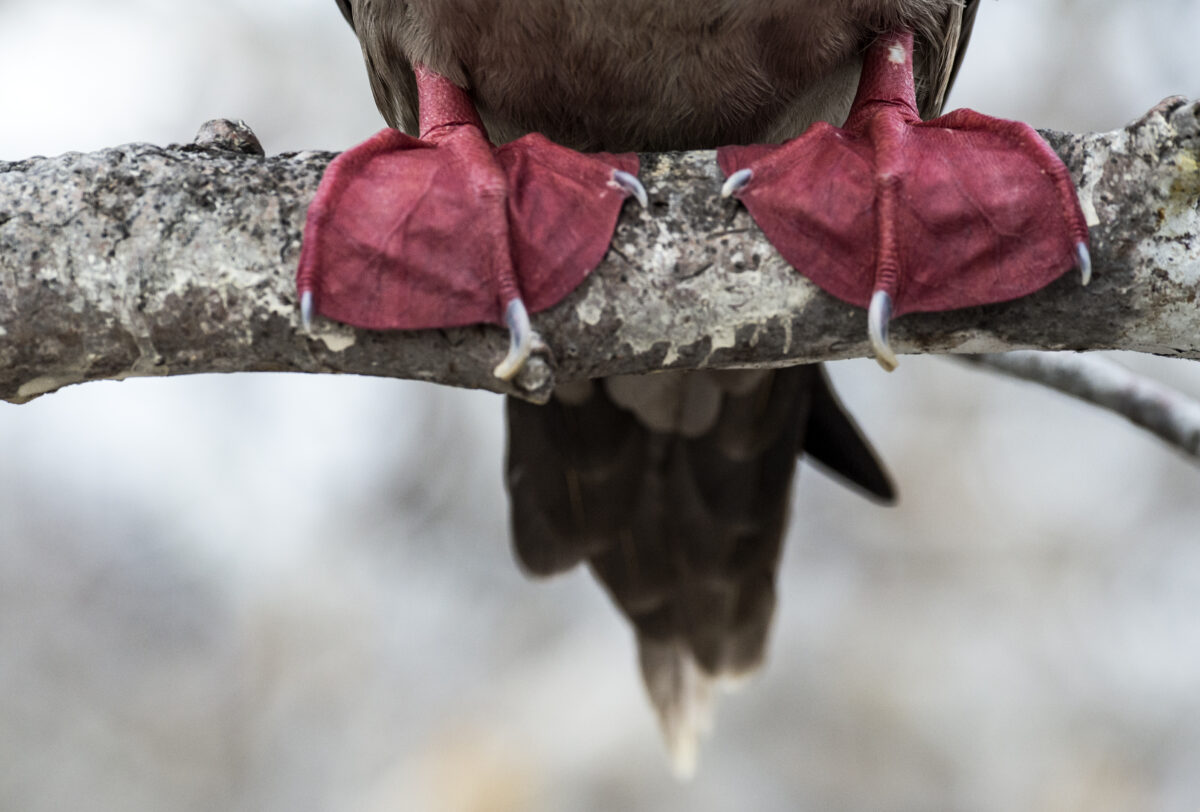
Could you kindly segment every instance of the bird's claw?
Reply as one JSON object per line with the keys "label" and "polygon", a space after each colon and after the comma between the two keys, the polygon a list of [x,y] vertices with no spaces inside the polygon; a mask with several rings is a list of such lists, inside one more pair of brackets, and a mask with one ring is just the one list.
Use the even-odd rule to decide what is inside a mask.
{"label": "bird's claw", "polygon": [[507,355],[493,370],[494,377],[510,382],[522,368],[532,352],[537,335],[532,327],[527,310],[521,299],[515,298],[508,303],[505,314],[505,320],[510,336],[510,346]]}
{"label": "bird's claw", "polygon": [[721,193],[722,199],[727,198],[735,194],[747,185],[752,178],[753,172],[748,168],[744,168],[732,173],[725,181],[722,186]]}
{"label": "bird's claw", "polygon": [[870,343],[876,360],[884,370],[890,372],[895,370],[898,365],[898,359],[888,343],[888,326],[892,311],[892,298],[886,291],[876,290],[872,297],[868,312],[868,331]]}
{"label": "bird's claw", "polygon": [[300,305],[302,328],[307,331],[311,329],[314,312],[314,306],[313,291],[307,290],[301,294],[301,301]]}
{"label": "bird's claw", "polygon": [[644,208],[648,208],[648,195],[643,185],[636,176],[628,172],[622,170],[614,169],[612,179],[615,184],[637,199],[640,205]]}
{"label": "bird's claw", "polygon": [[1083,286],[1087,286],[1091,280],[1092,274],[1092,264],[1089,250],[1087,244],[1081,241],[1076,244],[1075,249],[1077,260],[1077,264],[1081,274],[1081,282]]}

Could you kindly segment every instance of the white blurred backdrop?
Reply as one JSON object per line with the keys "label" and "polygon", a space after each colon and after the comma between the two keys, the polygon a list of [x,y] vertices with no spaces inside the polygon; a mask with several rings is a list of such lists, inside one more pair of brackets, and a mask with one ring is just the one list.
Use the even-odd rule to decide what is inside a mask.
{"label": "white blurred backdrop", "polygon": [[[724,698],[696,780],[681,785],[671,777],[639,682],[628,629],[584,574],[527,583],[510,559],[501,477],[501,402],[497,397],[395,381],[271,374],[85,384],[19,407],[0,403],[0,810],[48,810],[588,810],[592,809],[921,810],[1196,810],[1200,788],[1200,470],[1118,419],[1042,390],[934,359],[907,358],[891,377],[867,362],[834,365],[835,380],[898,477],[902,505],[883,510],[856,499],[806,467],[800,474],[768,666],[739,693]],[[269,151],[346,148],[380,128],[355,39],[331,0],[0,0],[0,161],[136,141],[187,142],[206,118],[245,118]],[[1200,5],[1190,0],[987,0],[952,103],[1067,130],[1116,129],[1167,94],[1200,95]],[[1200,365],[1124,355],[1121,360],[1200,397]]]}

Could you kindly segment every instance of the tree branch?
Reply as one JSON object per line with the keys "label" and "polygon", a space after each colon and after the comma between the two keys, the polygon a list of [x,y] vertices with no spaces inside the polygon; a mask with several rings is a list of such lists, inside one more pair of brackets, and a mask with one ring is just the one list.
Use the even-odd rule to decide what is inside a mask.
{"label": "tree branch", "polygon": [[1200,403],[1172,387],[1137,374],[1106,357],[1071,353],[1018,352],[959,356],[963,361],[1046,386],[1119,414],[1137,426],[1150,432],[1195,460],[1200,460]]}
{"label": "tree branch", "polygon": [[[514,387],[493,378],[490,371],[507,348],[504,331],[490,327],[387,333],[362,331],[318,319],[311,336],[299,330],[293,279],[305,213],[331,153],[299,153],[266,158],[238,127],[183,146],[130,145],[92,153],[0,163],[0,398],[20,403],[74,382],[135,376],[266,370],[355,373],[418,379],[544,398],[555,381],[674,368],[770,366],[867,356],[865,314],[817,290],[779,258],[740,206],[717,199],[721,177],[711,152],[644,155],[641,175],[651,196],[648,210],[627,205],[608,256],[587,281],[558,305],[534,318],[553,355],[553,363],[532,363]],[[1026,300],[947,313],[908,315],[893,323],[892,344],[901,353],[972,353],[1027,349],[1124,349],[1200,359],[1200,104],[1171,98],[1123,131],[1081,135],[1044,133],[1071,170],[1091,220],[1095,278],[1085,289],[1072,273]]]}

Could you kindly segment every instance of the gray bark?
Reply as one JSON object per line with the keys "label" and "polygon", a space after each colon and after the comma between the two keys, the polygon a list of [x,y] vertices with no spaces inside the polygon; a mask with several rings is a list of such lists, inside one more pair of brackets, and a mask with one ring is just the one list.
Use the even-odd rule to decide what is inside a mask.
{"label": "gray bark", "polygon": [[960,355],[963,361],[1046,386],[1121,415],[1135,425],[1148,431],[1195,461],[1200,460],[1200,403],[1182,392],[1157,381],[1140,376],[1105,356],[1067,353],[1026,352],[1019,351],[1001,354]]}
{"label": "gray bark", "polygon": [[[549,350],[510,385],[490,373],[507,348],[505,331],[491,327],[385,333],[358,330],[319,319],[309,334],[300,329],[293,277],[306,212],[331,153],[299,153],[267,158],[242,127],[208,126],[194,145],[164,147],[136,144],[91,153],[0,163],[0,398],[21,403],[74,382],[141,376],[263,370],[354,373],[417,379],[545,399],[553,382],[670,368],[771,366],[868,356],[865,313],[826,295],[784,263],[738,204],[717,198],[721,177],[711,151],[644,155],[641,174],[651,196],[648,210],[628,203],[604,263],[563,302],[533,319]],[[945,313],[908,315],[892,323],[892,343],[899,353],[975,353],[1027,349],[1121,349],[1200,359],[1200,104],[1171,98],[1124,130],[1101,134],[1043,133],[1071,170],[1091,220],[1094,280],[1084,289],[1074,273],[1020,301]]]}

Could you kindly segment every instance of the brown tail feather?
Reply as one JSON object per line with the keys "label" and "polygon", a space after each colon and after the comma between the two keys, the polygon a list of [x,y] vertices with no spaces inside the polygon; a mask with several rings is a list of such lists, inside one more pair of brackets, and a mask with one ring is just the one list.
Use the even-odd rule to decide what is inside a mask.
{"label": "brown tail feather", "polygon": [[525,569],[538,575],[559,572],[585,560],[636,629],[644,678],[672,748],[685,767],[697,721],[705,715],[692,706],[710,693],[704,680],[743,674],[761,663],[775,602],[775,579],[797,453],[807,450],[872,495],[891,498],[891,484],[857,427],[840,406],[820,366],[803,366],[776,371],[748,390],[724,393],[719,417],[711,431],[691,437],[649,430],[631,412],[615,404],[600,381],[566,401],[557,398],[545,407],[508,400],[509,444],[507,472],[516,553]]}

